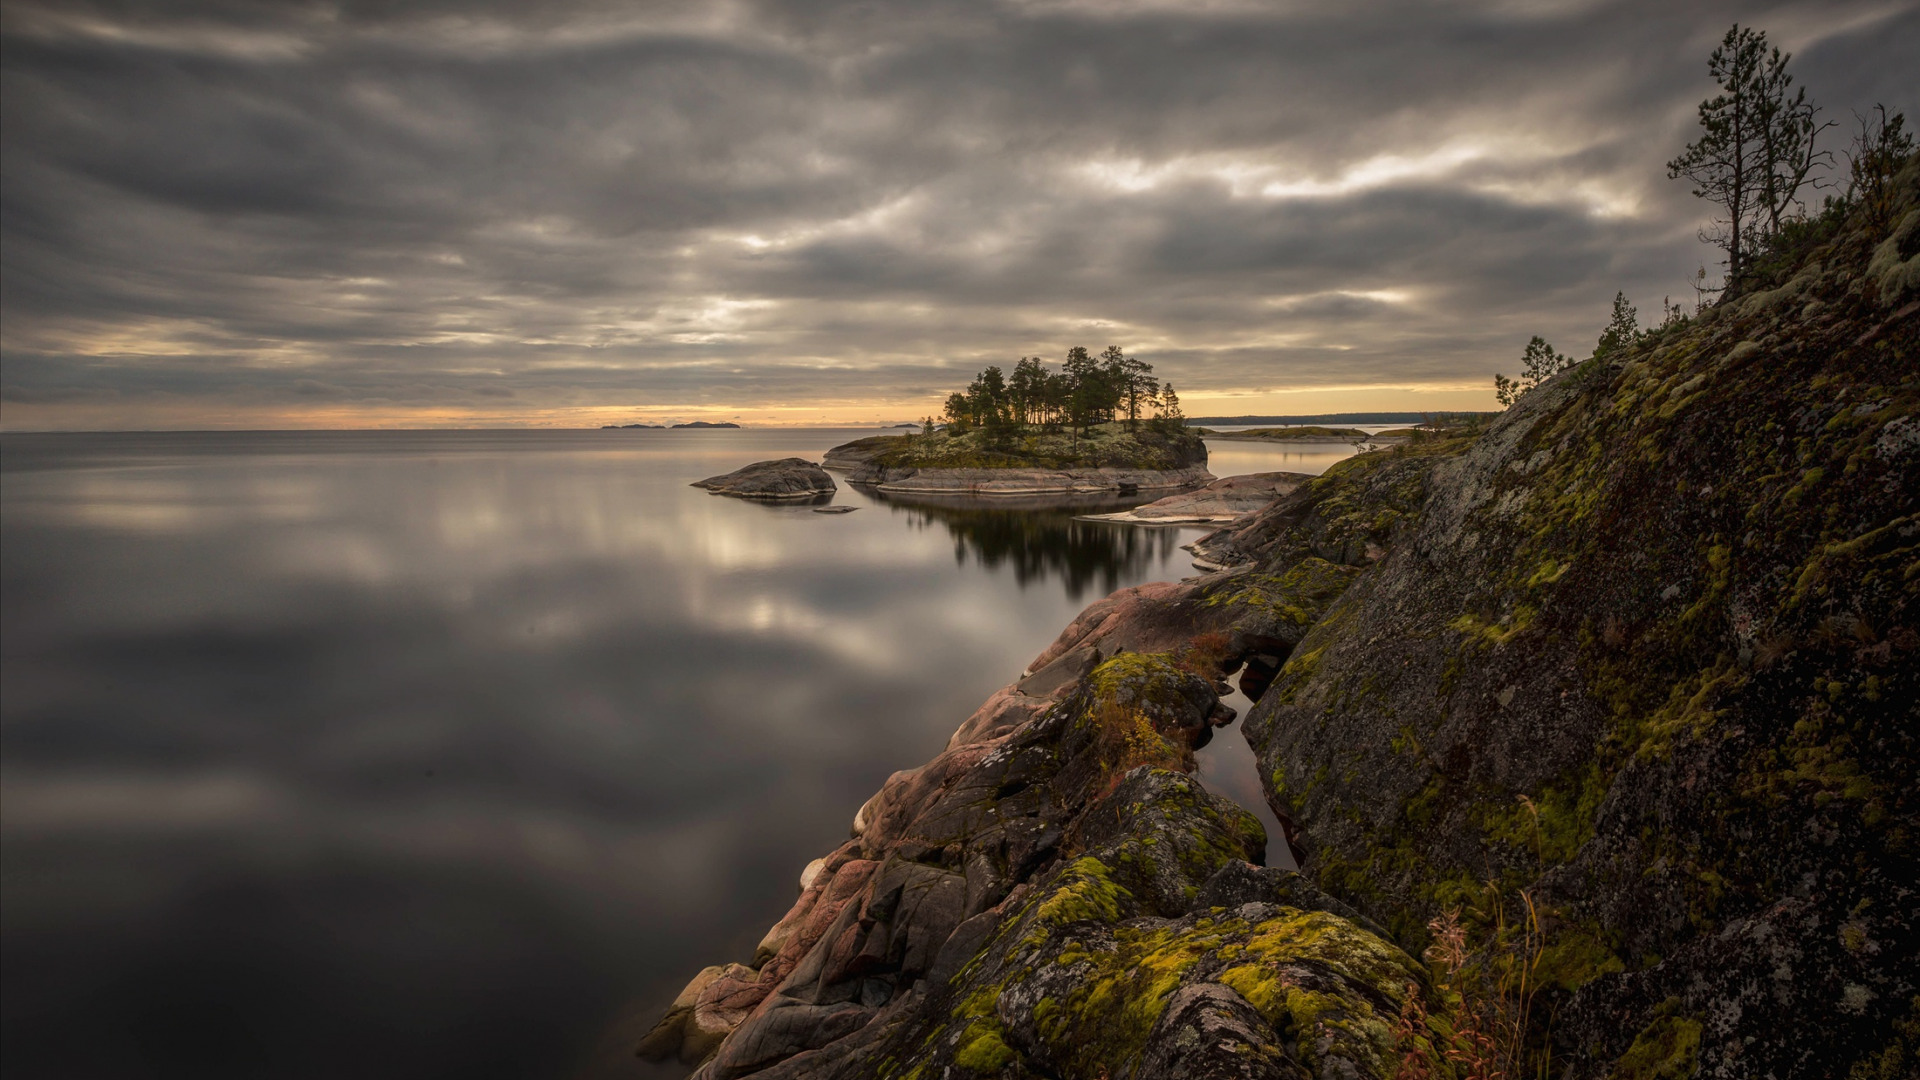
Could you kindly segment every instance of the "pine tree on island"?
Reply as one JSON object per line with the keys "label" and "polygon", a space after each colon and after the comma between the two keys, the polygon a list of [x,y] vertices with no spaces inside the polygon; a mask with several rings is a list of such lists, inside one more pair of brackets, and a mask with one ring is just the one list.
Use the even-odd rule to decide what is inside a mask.
{"label": "pine tree on island", "polygon": [[1057,371],[1038,356],[1022,356],[1009,370],[994,364],[979,372],[965,388],[947,394],[936,430],[934,417],[923,422],[921,432],[898,440],[886,454],[894,463],[996,468],[1086,466],[1181,468],[1205,460],[1204,443],[1186,427],[1176,393],[1154,376],[1151,363],[1129,356],[1121,346],[1109,346],[1096,355],[1084,346],[1070,348]]}

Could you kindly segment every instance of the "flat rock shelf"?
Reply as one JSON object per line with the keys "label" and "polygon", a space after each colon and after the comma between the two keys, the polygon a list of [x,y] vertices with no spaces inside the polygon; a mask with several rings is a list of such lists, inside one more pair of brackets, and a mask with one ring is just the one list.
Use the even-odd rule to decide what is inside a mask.
{"label": "flat rock shelf", "polygon": [[1264,508],[1275,499],[1290,493],[1313,477],[1306,474],[1287,472],[1271,472],[1233,476],[1217,480],[1198,490],[1178,493],[1125,511],[1082,515],[1083,520],[1155,526],[1220,525],[1231,523]]}

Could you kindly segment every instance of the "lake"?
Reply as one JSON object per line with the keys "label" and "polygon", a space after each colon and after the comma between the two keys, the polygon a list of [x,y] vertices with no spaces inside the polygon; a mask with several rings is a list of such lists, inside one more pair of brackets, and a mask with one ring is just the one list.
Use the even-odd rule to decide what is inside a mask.
{"label": "lake", "polygon": [[[713,497],[687,483],[762,458],[819,455],[864,430],[206,433],[0,436],[0,1042],[10,1077],[572,1077],[682,1075],[639,1066],[629,1049],[685,980],[706,964],[742,959],[792,901],[803,864],[844,841],[854,812],[891,772],[927,761],[984,698],[1014,677],[1084,606],[1115,588],[1194,574],[1181,547],[1204,531],[1080,523],[1059,512],[915,510],[842,486],[835,500],[861,509],[839,516]],[[1211,447],[1214,473],[1323,470],[1351,450],[1222,442]],[[1236,724],[1202,752],[1202,780],[1268,816]]]}

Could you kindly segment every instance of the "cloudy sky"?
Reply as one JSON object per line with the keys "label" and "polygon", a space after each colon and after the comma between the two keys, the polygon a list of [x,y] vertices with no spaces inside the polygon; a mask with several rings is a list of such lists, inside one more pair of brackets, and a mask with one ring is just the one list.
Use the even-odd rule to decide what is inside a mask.
{"label": "cloudy sky", "polygon": [[1691,135],[1708,53],[1732,21],[1757,26],[1795,54],[1791,69],[1835,119],[1880,100],[1912,112],[1920,52],[1920,1],[1839,0],[1761,5],[1698,0],[1344,0],[1098,0],[700,3],[174,0],[0,4],[0,260],[0,427],[37,428],[563,425],[731,417],[762,424],[913,419],[983,364],[1120,343],[1179,386],[1190,414],[1491,407],[1490,381],[1536,332],[1584,356],[1620,289],[1650,318],[1711,254],[1694,237],[1706,211],[1662,166]]}

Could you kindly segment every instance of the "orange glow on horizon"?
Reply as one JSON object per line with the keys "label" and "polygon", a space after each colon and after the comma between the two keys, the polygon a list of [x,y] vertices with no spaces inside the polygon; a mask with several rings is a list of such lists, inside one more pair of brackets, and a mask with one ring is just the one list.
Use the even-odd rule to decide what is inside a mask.
{"label": "orange glow on horizon", "polygon": [[[515,428],[542,429],[592,429],[611,424],[709,422],[729,421],[752,427],[855,427],[899,424],[938,414],[942,398],[913,401],[825,400],[803,404],[526,406],[521,408],[334,403],[296,406],[263,406],[181,401],[151,404],[56,402],[7,404],[0,412],[0,431],[173,430],[345,430]],[[1488,411],[1497,408],[1490,388],[1449,386],[1358,386],[1323,389],[1255,390],[1219,392],[1195,391],[1182,397],[1186,415],[1306,415],[1346,412]]]}

